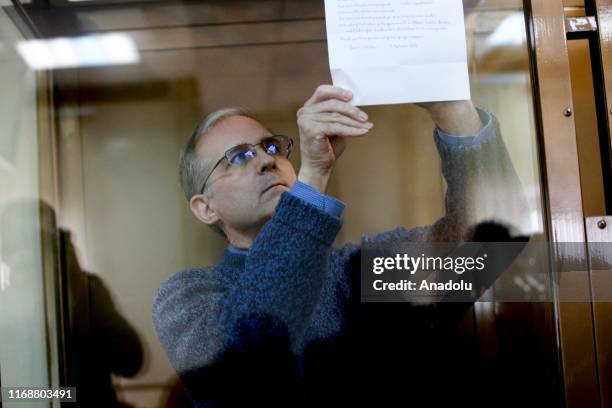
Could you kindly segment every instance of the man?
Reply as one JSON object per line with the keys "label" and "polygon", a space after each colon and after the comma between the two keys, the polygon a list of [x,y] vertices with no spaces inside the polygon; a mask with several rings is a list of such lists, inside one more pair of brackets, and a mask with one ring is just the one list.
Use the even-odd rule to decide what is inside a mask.
{"label": "man", "polygon": [[[180,177],[192,211],[200,221],[220,230],[230,243],[219,264],[206,268],[191,268],[173,275],[158,291],[153,308],[153,318],[161,344],[197,406],[326,406],[334,404],[391,406],[405,398],[401,385],[412,391],[440,381],[439,356],[417,362],[428,349],[449,337],[465,311],[465,307],[413,307],[409,305],[361,304],[359,300],[360,245],[350,244],[336,250],[331,246],[341,227],[344,204],[324,193],[335,163],[345,149],[348,139],[366,135],[373,127],[364,111],[350,104],[351,92],[323,84],[297,113],[301,152],[301,167],[297,176],[287,157],[291,148],[290,139],[275,136],[246,112],[231,109],[211,114],[196,131],[182,152]],[[484,203],[498,200],[517,203],[516,208],[525,208],[518,181],[500,137],[498,124],[491,114],[474,108],[470,101],[422,104],[436,124],[435,137],[447,183],[446,216],[431,226],[407,230],[403,228],[364,238],[364,242],[425,241],[458,241],[474,239],[474,227],[488,216]],[[392,375],[390,369],[412,369],[400,376]],[[458,360],[450,366],[467,367]],[[458,359],[462,353],[448,355]],[[516,221],[510,216],[502,221]]]}

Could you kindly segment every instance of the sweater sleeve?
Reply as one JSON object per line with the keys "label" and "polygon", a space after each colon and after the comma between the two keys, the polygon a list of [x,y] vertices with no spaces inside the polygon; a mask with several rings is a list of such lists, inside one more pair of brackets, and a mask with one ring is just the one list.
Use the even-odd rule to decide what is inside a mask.
{"label": "sweater sleeve", "polygon": [[325,275],[332,244],[342,224],[341,220],[287,193],[283,193],[273,215],[263,228],[246,255],[243,271],[219,271],[238,274],[229,286],[207,277],[203,270],[184,278],[179,275],[162,286],[158,292],[153,307],[153,318],[160,341],[191,397],[198,406],[248,406],[253,405],[276,406],[299,406],[301,400],[300,363],[299,354],[303,335],[318,299]]}
{"label": "sweater sleeve", "polygon": [[[332,244],[342,225],[342,220],[314,207],[288,193],[283,194],[271,219],[262,229],[250,249],[246,259],[244,275],[233,288],[225,303],[227,307],[233,310],[234,317],[226,316],[232,319],[236,316],[259,315],[271,316],[288,329],[292,351],[300,352],[303,335],[308,323],[309,318],[318,300],[328,265]],[[233,322],[227,321],[224,326],[233,326]]]}
{"label": "sweater sleeve", "polygon": [[401,227],[378,234],[364,237],[364,242],[381,242],[402,240],[415,241],[450,242],[470,241],[475,229],[480,225],[494,223],[508,230],[511,236],[525,235],[525,231],[528,227],[528,208],[524,192],[502,138],[498,121],[492,113],[478,109],[483,125],[479,134],[463,138],[455,137],[445,134],[438,129],[434,130],[434,140],[440,156],[443,176],[447,183],[447,189],[445,197],[445,215],[430,226],[408,229]]}
{"label": "sweater sleeve", "polygon": [[[361,246],[348,244],[336,252],[337,262],[344,265],[354,265],[349,274],[352,290],[346,295],[359,303],[360,261],[361,251],[371,244],[376,245],[406,242],[453,242],[476,241],[505,242],[509,241],[524,242],[528,235],[528,207],[523,189],[502,139],[498,122],[493,114],[480,109],[479,113],[484,126],[478,134],[464,138],[455,137],[441,133],[437,128],[434,132],[434,138],[441,160],[442,172],[447,184],[445,200],[445,215],[431,225],[408,229],[403,226],[377,234],[363,236]],[[473,302],[441,303],[420,310],[437,310],[435,315],[441,324],[452,324],[458,321]],[[513,252],[504,256],[499,268],[486,276],[486,279],[475,283],[480,293],[490,287],[519,253]]]}

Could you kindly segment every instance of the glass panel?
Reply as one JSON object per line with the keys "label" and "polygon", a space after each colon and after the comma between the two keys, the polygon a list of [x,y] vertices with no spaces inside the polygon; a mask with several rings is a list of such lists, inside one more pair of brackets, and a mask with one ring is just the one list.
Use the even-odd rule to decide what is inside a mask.
{"label": "glass panel", "polygon": [[[150,316],[156,291],[173,273],[195,266],[213,266],[227,255],[228,242],[195,217],[178,181],[178,154],[204,115],[227,106],[245,106],[269,129],[292,136],[296,141],[290,161],[299,170],[301,153],[296,113],[318,86],[330,82],[323,4],[319,1],[197,2],[185,3],[136,2],[110,5],[115,1],[52,1],[48,8],[38,8],[35,3],[23,7],[43,39],[64,38],[50,53],[21,51],[30,68],[3,75],[11,87],[22,85],[34,70],[52,71],[62,274],[66,278],[66,317],[70,323],[64,370],[78,390],[82,407],[95,401],[111,406],[118,400],[134,406],[175,406],[188,398],[172,364],[180,365],[176,352],[195,363],[206,350],[201,344],[214,345],[206,330],[198,326],[203,318],[225,313],[221,309],[196,314],[219,286],[192,288],[174,300],[179,312],[164,318],[180,323],[160,339]],[[455,187],[443,176],[440,155],[432,134],[436,125],[427,111],[413,104],[364,107],[375,127],[368,136],[350,141],[335,168],[325,193],[347,204],[338,236],[331,237],[337,249],[348,243],[358,243],[364,234],[374,234],[401,226],[408,228],[431,225],[446,214],[446,192]],[[514,189],[501,176],[490,189],[469,191],[487,198],[470,203],[472,223],[492,219],[512,225],[512,234],[531,235],[534,241],[545,240],[529,51],[525,34],[525,14],[520,1],[464,1],[472,102],[490,113],[482,113],[481,120],[495,116],[512,166],[522,187],[526,208],[513,204]],[[482,386],[464,390],[467,399],[487,398],[493,406],[520,398],[521,404],[560,405],[562,385],[560,383],[556,327],[551,303],[477,303],[464,314],[453,335],[472,362],[461,377],[476,375]],[[374,304],[363,312],[377,320],[373,327],[384,330],[369,350],[358,336],[341,352],[327,354],[342,359],[346,350],[359,350],[349,367],[374,349],[408,356],[399,339],[409,337],[406,329],[394,338],[393,326],[410,327],[423,322],[408,311],[404,321],[390,321],[393,304]],[[20,168],[5,175],[13,184],[17,173],[26,180],[18,185],[36,195],[35,167]],[[15,108],[15,97],[1,96],[4,115],[12,127],[26,111],[22,104]],[[236,189],[219,212],[237,206],[241,197]],[[342,367],[332,364],[319,377],[331,381]],[[179,330],[204,330],[196,342]],[[342,317],[332,311],[322,322],[341,322]],[[22,98],[27,98],[35,82],[16,92]],[[342,285],[329,289],[328,297],[349,289]],[[486,173],[480,163],[468,163],[475,172]],[[196,309],[189,309],[188,296],[195,296]],[[12,143],[26,143],[27,138],[8,139]],[[455,374],[465,367],[448,365]],[[265,360],[256,372],[274,362]],[[454,386],[439,379],[441,388]],[[447,368],[435,365],[432,374]],[[416,375],[394,378],[401,382]],[[1,25],[14,29],[8,19]],[[282,253],[291,260],[297,254]]]}
{"label": "glass panel", "polygon": [[[14,49],[14,44],[24,39],[3,9],[0,14],[0,87],[2,91],[0,97],[0,379],[3,387],[31,386],[48,387],[52,381],[49,376],[50,362],[47,345],[45,291],[43,268],[43,233],[51,233],[50,227],[41,217],[42,206],[39,191],[39,166],[37,84],[35,72],[30,70]],[[23,403],[6,401],[2,406],[9,407],[23,406]],[[44,402],[33,402],[28,406],[37,407],[49,406]],[[3,8],[7,5],[0,1]]]}

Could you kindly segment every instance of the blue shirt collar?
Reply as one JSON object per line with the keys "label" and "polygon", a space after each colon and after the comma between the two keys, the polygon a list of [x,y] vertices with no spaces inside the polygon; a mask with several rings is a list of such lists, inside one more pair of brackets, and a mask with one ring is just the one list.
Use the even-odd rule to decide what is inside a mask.
{"label": "blue shirt collar", "polygon": [[228,250],[234,254],[245,255],[248,253],[248,249],[243,249],[235,247],[230,244],[228,247]]}

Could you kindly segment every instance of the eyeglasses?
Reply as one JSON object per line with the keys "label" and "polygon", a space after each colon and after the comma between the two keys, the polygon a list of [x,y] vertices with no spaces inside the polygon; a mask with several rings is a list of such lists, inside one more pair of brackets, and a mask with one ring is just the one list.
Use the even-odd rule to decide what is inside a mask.
{"label": "eyeglasses", "polygon": [[272,156],[281,155],[287,158],[291,151],[293,145],[293,141],[289,136],[283,135],[274,135],[264,138],[259,144],[241,144],[233,147],[226,151],[223,157],[218,160],[209,173],[204,182],[199,194],[203,194],[207,181],[215,170],[223,160],[226,160],[230,166],[245,166],[252,158],[256,157],[256,147],[261,145],[266,153]]}

